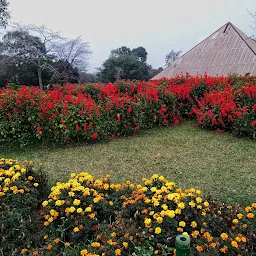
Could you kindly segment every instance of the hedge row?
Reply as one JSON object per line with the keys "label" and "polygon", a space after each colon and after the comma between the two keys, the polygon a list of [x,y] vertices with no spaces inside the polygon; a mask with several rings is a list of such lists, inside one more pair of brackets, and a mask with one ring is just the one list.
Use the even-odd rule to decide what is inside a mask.
{"label": "hedge row", "polygon": [[90,142],[106,140],[112,140],[115,136],[130,135],[141,129],[147,129],[153,126],[165,126],[178,125],[181,119],[196,118],[200,126],[228,131],[240,136],[250,137],[255,139],[256,133],[256,77],[211,77],[207,76],[201,77],[192,77],[187,75],[186,77],[176,77],[172,79],[164,79],[157,81],[142,82],[138,81],[119,81],[114,84],[67,84],[63,86],[53,86],[52,90],[42,91],[36,88],[23,86],[17,89],[7,88],[0,90],[0,142],[7,142],[17,141],[22,144],[46,140],[61,143],[67,143],[81,141]]}

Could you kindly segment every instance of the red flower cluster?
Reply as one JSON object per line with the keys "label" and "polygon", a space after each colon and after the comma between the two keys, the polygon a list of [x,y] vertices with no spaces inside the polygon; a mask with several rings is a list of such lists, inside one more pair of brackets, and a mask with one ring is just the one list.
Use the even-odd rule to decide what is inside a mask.
{"label": "red flower cluster", "polygon": [[29,141],[46,139],[56,142],[61,142],[107,140],[112,139],[116,136],[124,135],[129,136],[140,129],[147,129],[155,125],[178,125],[181,119],[190,118],[196,118],[201,126],[231,131],[244,136],[255,137],[256,107],[256,79],[252,77],[218,77],[200,76],[192,77],[187,74],[186,76],[177,76],[171,79],[165,79],[146,82],[142,81],[119,81],[113,84],[77,84],[53,85],[53,89],[45,91],[32,87],[23,86],[18,89],[7,88],[0,90],[0,127],[2,132],[0,136],[0,141],[9,141],[18,140],[23,143]]}

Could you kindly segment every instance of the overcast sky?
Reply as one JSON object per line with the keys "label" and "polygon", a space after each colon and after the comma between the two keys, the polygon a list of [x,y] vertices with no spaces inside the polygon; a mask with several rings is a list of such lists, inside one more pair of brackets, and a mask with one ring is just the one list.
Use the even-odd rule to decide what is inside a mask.
{"label": "overcast sky", "polygon": [[103,61],[107,59],[111,50],[123,46],[127,46],[131,48],[142,46],[148,51],[148,58],[147,62],[156,68],[164,65],[165,55],[173,49],[180,50],[184,53],[216,30],[227,22],[230,21],[249,36],[253,35],[250,27],[252,20],[247,11],[256,12],[256,0],[152,0],[57,0],[9,0],[12,21],[28,24],[45,25],[55,31],[59,31],[64,37],[74,38],[80,36],[89,43],[93,53],[89,61],[90,66],[89,71],[92,72],[98,67],[102,66]]}

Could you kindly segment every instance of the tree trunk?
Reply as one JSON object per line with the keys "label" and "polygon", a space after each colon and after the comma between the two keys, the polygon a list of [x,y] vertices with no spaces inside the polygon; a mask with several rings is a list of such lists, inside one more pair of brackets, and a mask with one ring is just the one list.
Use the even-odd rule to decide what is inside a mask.
{"label": "tree trunk", "polygon": [[38,75],[39,87],[42,91],[43,89],[42,74],[40,59],[38,59]]}

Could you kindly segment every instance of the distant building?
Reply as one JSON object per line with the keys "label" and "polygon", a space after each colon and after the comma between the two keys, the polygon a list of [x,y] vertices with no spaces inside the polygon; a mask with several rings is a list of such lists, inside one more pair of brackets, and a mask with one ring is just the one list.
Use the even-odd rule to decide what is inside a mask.
{"label": "distant building", "polygon": [[256,75],[256,41],[246,35],[231,23],[229,22],[223,26],[211,35],[180,57],[177,62],[169,66],[152,79],[160,79],[164,77],[168,78],[173,77],[177,74],[189,72],[192,75],[203,75],[206,73],[211,76],[220,75],[227,75],[230,73],[235,73],[244,75],[248,73],[252,75]]}

